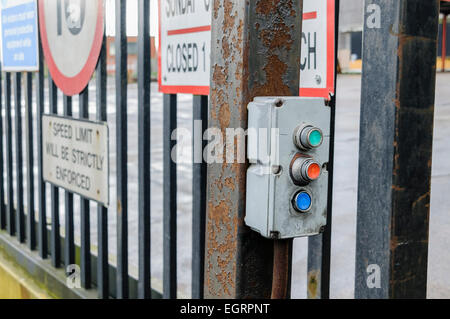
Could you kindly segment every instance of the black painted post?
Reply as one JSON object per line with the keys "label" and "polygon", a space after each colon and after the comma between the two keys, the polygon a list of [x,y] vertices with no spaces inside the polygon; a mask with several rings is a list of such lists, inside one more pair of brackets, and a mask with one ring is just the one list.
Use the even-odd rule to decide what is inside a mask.
{"label": "black painted post", "polygon": [[177,295],[177,262],[176,258],[177,252],[177,226],[176,222],[177,218],[177,178],[176,163],[172,160],[171,155],[172,150],[175,145],[175,141],[171,139],[172,132],[177,126],[177,94],[164,94],[163,101],[163,186],[163,234],[164,238],[163,243],[164,247],[163,252],[163,298],[168,299],[176,299]]}
{"label": "black painted post", "polygon": [[115,41],[116,63],[116,130],[117,152],[117,298],[126,299],[129,295],[128,272],[128,196],[128,183],[127,156],[128,152],[127,133],[127,47],[126,24],[126,0],[115,0],[116,20],[116,36]]}
{"label": "black painted post", "polygon": [[358,204],[355,298],[426,298],[428,239],[432,149],[438,24],[439,16],[439,0],[366,0],[365,7],[362,89],[361,102],[361,117]]}
{"label": "black painted post", "polygon": [[[97,272],[97,277],[98,297],[101,299],[108,299],[109,295],[109,273],[108,250],[108,208],[98,203],[97,209],[98,223],[97,221],[98,249]],[[96,80],[97,120],[107,122],[107,75],[106,64],[107,60],[106,53],[106,35],[104,37],[96,72]]]}
{"label": "black painted post", "polygon": [[27,152],[26,156],[27,174],[27,242],[30,250],[35,250],[36,246],[36,228],[35,215],[34,172],[34,143],[33,138],[34,134],[33,127],[33,113],[32,90],[32,81],[33,73],[28,72],[26,75],[25,96],[26,108],[26,148]]}
{"label": "black painted post", "polygon": [[[87,289],[91,289],[91,281],[92,277],[91,270],[91,256],[90,223],[90,202],[87,198],[81,197],[80,200],[80,215],[81,231],[80,230],[81,241],[80,265],[81,271],[81,284],[83,288]],[[79,94],[79,117],[82,119],[89,119],[89,85]]]}
{"label": "black painted post", "polygon": [[11,73],[7,72],[6,71],[4,83],[5,87],[4,91],[5,95],[5,124],[6,154],[6,171],[7,179],[6,183],[7,189],[6,188],[7,202],[7,228],[8,232],[11,236],[15,235],[15,219],[14,204],[13,169],[13,158],[12,141],[12,137],[11,98]]}
{"label": "black painted post", "polygon": [[16,158],[15,156],[16,164],[16,234],[20,243],[25,242],[25,226],[23,184],[23,163],[22,126],[22,74],[16,71],[14,79],[14,93],[15,115],[15,148]]}
{"label": "black painted post", "polygon": [[[52,264],[55,268],[59,268],[61,264],[61,252],[60,245],[61,247],[60,232],[59,205],[59,187],[51,185],[51,211],[52,225],[51,240],[51,256]],[[48,77],[49,89],[49,97],[50,113],[56,115],[58,114],[58,99],[57,88],[49,73]]]}
{"label": "black painted post", "polygon": [[36,77],[36,91],[37,113],[36,119],[37,135],[38,133],[37,144],[38,178],[38,204],[39,212],[38,235],[38,239],[39,255],[45,260],[48,256],[48,243],[46,213],[46,185],[43,179],[43,155],[42,151],[43,147],[42,142],[43,142],[42,133],[42,116],[44,113],[44,71],[44,60],[41,42],[39,37],[39,71]]}
{"label": "black painted post", "polygon": [[208,126],[208,96],[202,96],[194,95],[193,100],[193,171],[192,194],[193,198],[192,213],[192,289],[191,294],[193,299],[202,299],[204,294],[204,265],[205,241],[206,219],[206,183],[207,165],[203,158],[203,151],[207,143],[203,138],[203,135]]}
{"label": "black painted post", "polygon": [[[4,178],[4,172],[5,168],[4,161],[4,149],[3,136],[0,140],[0,172],[1,170],[0,179],[0,229],[6,229],[6,213],[7,215],[5,199]],[[3,75],[1,71],[1,66],[0,69],[0,131],[3,135],[3,121],[4,123],[3,114],[4,114],[3,107],[3,87],[1,83]]]}
{"label": "black painted post", "polygon": [[[74,201],[73,203],[74,195],[70,191],[66,190],[64,191],[65,211],[65,238],[64,245],[65,243],[64,252],[64,262],[66,267],[70,265],[75,263],[75,255],[74,232]],[[72,96],[64,96],[63,100],[64,110],[64,116],[72,117]]]}
{"label": "black painted post", "polygon": [[139,166],[139,270],[138,297],[142,299],[147,299],[151,297],[150,240],[150,212],[151,205],[150,176],[150,87],[151,75],[150,24],[150,5],[149,1],[143,0],[139,0],[138,21],[139,28],[138,37],[138,118],[138,124]]}

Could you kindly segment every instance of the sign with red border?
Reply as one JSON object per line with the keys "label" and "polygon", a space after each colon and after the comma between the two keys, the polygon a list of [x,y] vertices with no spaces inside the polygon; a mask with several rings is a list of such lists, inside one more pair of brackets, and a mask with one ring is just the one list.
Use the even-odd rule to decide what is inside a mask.
{"label": "sign with red border", "polygon": [[87,85],[96,67],[102,44],[104,32],[104,9],[102,0],[39,0],[39,21],[41,40],[45,59],[51,75],[56,85],[68,96],[79,94]]}
{"label": "sign with red border", "polygon": [[[209,95],[211,24],[211,1],[184,1],[184,6],[179,6],[177,1],[159,1],[159,26],[158,71],[159,92],[171,94],[182,93],[204,95]],[[323,97],[329,99],[334,93],[335,53],[335,0],[304,0],[302,47],[302,67],[300,79],[300,96],[309,97]]]}
{"label": "sign with red border", "polygon": [[158,75],[159,91],[165,93],[182,93],[202,95],[209,95],[211,32],[211,12],[212,0],[192,1],[173,1],[175,0],[163,1],[159,0],[159,35],[158,58]]}
{"label": "sign with red border", "polygon": [[335,0],[305,0],[303,4],[303,24],[302,45],[300,79],[300,96],[307,97],[322,97],[328,99],[334,94],[335,86]]}

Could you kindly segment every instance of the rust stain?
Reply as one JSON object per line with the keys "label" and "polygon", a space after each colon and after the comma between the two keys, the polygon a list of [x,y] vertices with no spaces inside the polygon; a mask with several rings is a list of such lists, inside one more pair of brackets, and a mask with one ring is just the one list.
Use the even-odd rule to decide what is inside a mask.
{"label": "rust stain", "polygon": [[[391,235],[390,244],[390,248],[391,252],[394,252],[396,248],[398,245],[398,237],[394,235],[392,237]],[[391,263],[393,262],[392,260]],[[392,232],[392,229],[391,230]],[[391,265],[392,267],[392,264]]]}
{"label": "rust stain", "polygon": [[277,23],[269,29],[265,29],[260,32],[259,36],[262,40],[265,46],[272,50],[276,48],[285,48],[286,50],[290,50],[293,42],[290,32],[292,28],[290,28],[283,23]]}
{"label": "rust stain", "polygon": [[[219,106],[224,103],[225,99],[225,94],[223,90],[221,88],[220,90],[214,88],[211,90],[210,97],[212,102],[213,100],[214,104],[215,105],[219,105]],[[216,111],[217,107],[213,106],[212,105],[210,113],[213,120],[216,121],[218,120],[217,112]]]}
{"label": "rust stain", "polygon": [[257,2],[256,9],[256,13],[260,14],[267,15],[275,11],[277,8],[280,2],[280,0],[261,0]]}
{"label": "rust stain", "polygon": [[216,86],[220,87],[221,86],[225,86],[227,82],[227,77],[224,68],[216,64],[214,67],[213,76],[213,80]]}
{"label": "rust stain", "polygon": [[243,37],[244,23],[242,19],[241,19],[237,28],[237,35],[238,39],[235,39],[234,43],[237,50],[240,52],[241,50],[242,49],[240,44],[241,44]]}
{"label": "rust stain", "polygon": [[426,202],[425,207],[428,207],[429,205],[430,191],[429,191],[422,195],[413,202],[412,207],[413,211],[416,207],[416,206],[425,200]]}
{"label": "rust stain", "polygon": [[266,66],[264,68],[266,75],[267,80],[265,84],[255,87],[252,92],[251,96],[264,96],[273,95],[273,92],[277,92],[277,95],[283,95],[287,96],[291,95],[291,91],[289,87],[285,84],[283,80],[283,76],[287,69],[287,65],[279,59],[279,57],[275,55],[271,55],[268,59]]}
{"label": "rust stain", "polygon": [[217,0],[213,0],[214,4],[213,11],[214,19],[218,19],[218,15],[220,7],[220,4],[221,2]]}
{"label": "rust stain", "polygon": [[318,297],[318,290],[319,292],[318,285],[319,285],[318,281],[319,275],[319,271],[315,270],[313,270],[308,272],[308,279],[307,290],[308,298],[311,299],[317,299]]}
{"label": "rust stain", "polygon": [[233,180],[233,178],[229,177],[225,179],[225,186],[229,188],[233,191],[235,190],[235,184]]}
{"label": "rust stain", "polygon": [[395,185],[392,185],[392,188],[394,191],[401,192],[405,191],[407,189],[404,187],[399,186]]}
{"label": "rust stain", "polygon": [[[236,240],[236,233],[233,219],[231,218],[233,208],[229,202],[223,199],[217,206],[210,202],[208,204],[208,231],[207,251],[208,261],[207,273],[211,275],[212,272],[221,286],[221,291],[231,296],[231,291],[234,287],[234,279],[232,273],[229,268],[235,258]],[[212,285],[208,285],[210,293],[215,295]],[[211,262],[215,260],[215,265]],[[224,237],[219,239],[218,237]]]}
{"label": "rust stain", "polygon": [[231,53],[229,44],[227,40],[225,35],[222,40],[222,50],[223,58],[226,60],[230,57]]}
{"label": "rust stain", "polygon": [[221,105],[219,111],[219,121],[221,129],[224,130],[229,127],[231,116],[230,111],[230,107],[228,103],[224,101]]}
{"label": "rust stain", "polygon": [[[217,277],[217,278],[219,282],[226,282],[230,284],[230,287],[233,281],[230,273],[228,272],[223,271],[215,276]],[[223,289],[224,289],[223,293],[227,295],[231,295],[232,294],[229,286],[228,285],[224,285]]]}
{"label": "rust stain", "polygon": [[234,26],[235,22],[235,18],[236,16],[232,14],[233,8],[233,2],[230,0],[224,0],[224,19],[222,29],[224,34],[229,34]]}

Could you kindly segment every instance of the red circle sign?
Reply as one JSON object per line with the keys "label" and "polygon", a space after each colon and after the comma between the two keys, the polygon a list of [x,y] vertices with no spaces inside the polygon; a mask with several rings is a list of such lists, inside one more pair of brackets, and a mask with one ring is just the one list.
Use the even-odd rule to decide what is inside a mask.
{"label": "red circle sign", "polygon": [[53,80],[65,95],[71,96],[80,93],[88,84],[96,67],[102,45],[104,30],[103,0],[39,0],[39,21],[41,41],[46,62]]}

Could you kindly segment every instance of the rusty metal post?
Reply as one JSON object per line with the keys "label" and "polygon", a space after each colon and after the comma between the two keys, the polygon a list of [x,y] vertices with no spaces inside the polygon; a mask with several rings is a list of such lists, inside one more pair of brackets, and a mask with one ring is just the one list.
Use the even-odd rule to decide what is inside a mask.
{"label": "rusty metal post", "polygon": [[[225,138],[226,128],[247,128],[247,104],[256,96],[297,96],[299,91],[300,49],[302,9],[303,0],[259,0],[255,1],[225,0],[215,0],[212,14],[211,83],[209,121],[209,128],[219,128]],[[272,286],[274,241],[263,238],[244,225],[245,207],[246,163],[237,163],[237,158],[234,163],[216,163],[208,165],[207,180],[207,207],[205,269],[205,298],[270,298]],[[227,147],[224,147],[224,159]]]}
{"label": "rusty metal post", "polygon": [[426,292],[432,147],[439,10],[439,0],[365,0],[364,58],[362,81],[357,230],[355,296],[359,298],[426,298]]}

